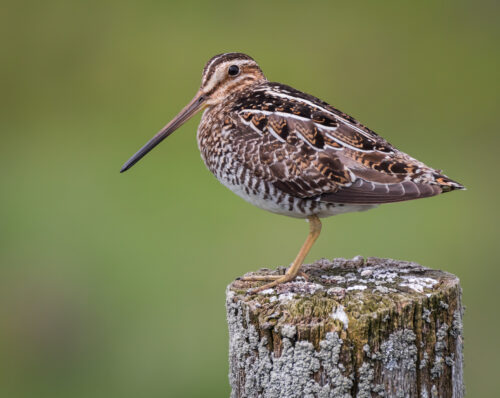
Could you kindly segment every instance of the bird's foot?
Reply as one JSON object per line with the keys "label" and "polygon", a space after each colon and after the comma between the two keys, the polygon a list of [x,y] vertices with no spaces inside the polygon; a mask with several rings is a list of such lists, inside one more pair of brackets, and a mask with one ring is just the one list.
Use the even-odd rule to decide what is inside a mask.
{"label": "bird's foot", "polygon": [[[286,274],[284,275],[253,275],[245,277],[240,278],[237,280],[246,281],[275,281],[280,279],[287,275]],[[309,278],[304,272],[300,272],[296,275],[302,277],[306,280],[310,279]]]}
{"label": "bird's foot", "polygon": [[243,277],[238,280],[245,281],[273,281],[278,279],[282,277],[284,275],[251,275],[253,276]]}
{"label": "bird's foot", "polygon": [[247,294],[253,294],[269,289],[273,288],[278,285],[284,283],[289,282],[293,280],[298,276],[303,277],[306,281],[310,278],[303,272],[300,272],[296,275],[289,274],[281,275],[255,276],[257,279],[252,279],[254,277],[247,277],[251,279],[241,278],[243,280],[260,281],[272,281],[259,287],[248,290]]}
{"label": "bird's foot", "polygon": [[288,282],[294,279],[291,275],[286,275],[286,274],[271,282],[259,287],[248,290],[248,294],[255,294],[262,291],[273,288],[279,284]]}

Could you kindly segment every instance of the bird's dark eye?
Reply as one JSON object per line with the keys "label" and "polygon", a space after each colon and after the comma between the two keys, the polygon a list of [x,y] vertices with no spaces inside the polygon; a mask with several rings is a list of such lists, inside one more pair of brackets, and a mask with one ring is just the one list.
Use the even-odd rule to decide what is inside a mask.
{"label": "bird's dark eye", "polygon": [[238,66],[236,65],[232,65],[228,68],[228,72],[229,76],[237,76],[239,74],[240,70]]}

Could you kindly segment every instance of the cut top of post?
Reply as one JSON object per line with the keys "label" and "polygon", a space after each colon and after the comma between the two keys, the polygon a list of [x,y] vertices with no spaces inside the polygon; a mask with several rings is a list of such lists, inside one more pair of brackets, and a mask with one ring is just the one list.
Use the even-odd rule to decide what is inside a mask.
{"label": "cut top of post", "polygon": [[[258,283],[236,280],[227,288],[251,307],[259,308],[259,316],[258,323],[261,328],[278,328],[282,325],[307,325],[305,332],[309,333],[311,323],[321,323],[325,331],[336,331],[342,334],[359,322],[365,323],[367,317],[373,319],[375,314],[390,313],[411,302],[439,300],[440,294],[452,287],[458,286],[459,280],[455,275],[443,271],[430,269],[413,262],[376,258],[365,258],[358,256],[352,259],[337,258],[332,261],[324,259],[312,264],[304,265],[303,270],[308,277],[307,281],[302,277],[298,277],[295,281],[283,284],[256,294],[247,294],[249,289],[258,285]],[[263,269],[247,275],[264,275],[284,272],[284,268],[274,271]],[[301,340],[299,326],[297,338]]]}

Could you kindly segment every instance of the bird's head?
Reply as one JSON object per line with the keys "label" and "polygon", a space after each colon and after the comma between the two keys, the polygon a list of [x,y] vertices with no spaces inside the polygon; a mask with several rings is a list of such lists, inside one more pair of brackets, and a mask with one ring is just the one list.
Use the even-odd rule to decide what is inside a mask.
{"label": "bird's head", "polygon": [[172,133],[199,111],[207,107],[217,105],[229,96],[254,84],[267,81],[257,63],[250,56],[240,53],[224,53],[213,57],[206,64],[203,71],[202,80],[200,88],[192,100],[161,130],[124,164],[121,170],[123,172],[129,169],[164,139]]}
{"label": "bird's head", "polygon": [[205,99],[206,105],[213,105],[222,101],[234,92],[242,90],[254,84],[262,82],[266,80],[259,66],[250,56],[240,53],[226,53],[215,56],[207,62],[203,71],[201,87],[199,92]]}

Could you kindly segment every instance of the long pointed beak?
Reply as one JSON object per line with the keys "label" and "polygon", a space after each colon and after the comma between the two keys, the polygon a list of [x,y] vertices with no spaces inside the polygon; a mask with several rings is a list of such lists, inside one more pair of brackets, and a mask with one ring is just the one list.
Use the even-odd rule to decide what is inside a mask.
{"label": "long pointed beak", "polygon": [[120,173],[122,173],[129,169],[150,151],[162,141],[177,129],[196,113],[197,111],[201,109],[205,101],[204,93],[198,92],[188,105],[180,111],[178,115],[176,116],[135,154],[122,166]]}

